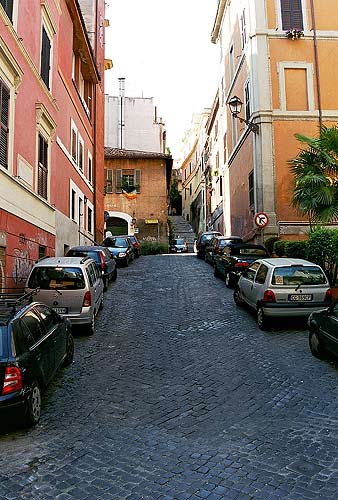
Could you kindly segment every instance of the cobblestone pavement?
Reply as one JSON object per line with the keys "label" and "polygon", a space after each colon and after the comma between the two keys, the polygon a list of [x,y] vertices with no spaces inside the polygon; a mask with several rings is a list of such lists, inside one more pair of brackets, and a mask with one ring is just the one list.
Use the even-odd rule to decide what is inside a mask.
{"label": "cobblestone pavement", "polygon": [[322,362],[312,357],[309,351],[304,324],[282,325],[278,330],[262,333],[256,326],[255,318],[246,310],[237,309],[225,284],[214,277],[210,266],[192,255],[143,256],[128,268],[119,270],[119,277],[106,294],[105,307],[98,319],[96,333],[93,337],[77,336],[75,364],[61,372],[46,394],[41,422],[36,428],[28,430],[9,428],[0,435],[0,499],[45,500],[101,499],[130,500],[150,499],[173,500],[305,500],[338,499],[338,459],[337,446],[338,372],[334,362]]}

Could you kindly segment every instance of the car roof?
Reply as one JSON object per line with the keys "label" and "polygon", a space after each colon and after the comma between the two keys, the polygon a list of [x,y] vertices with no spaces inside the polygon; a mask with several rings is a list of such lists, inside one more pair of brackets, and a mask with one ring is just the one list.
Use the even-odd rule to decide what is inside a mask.
{"label": "car roof", "polygon": [[35,263],[34,267],[40,267],[55,266],[60,267],[77,266],[82,265],[85,263],[94,260],[87,257],[47,257],[49,258],[44,258],[39,261]]}
{"label": "car roof", "polygon": [[267,250],[263,245],[247,243],[233,243],[231,247],[235,249],[246,248],[251,249],[255,249],[255,248],[266,251],[267,253]]}
{"label": "car roof", "polygon": [[258,261],[268,263],[270,266],[277,267],[296,265],[309,265],[319,267],[318,265],[312,262],[308,261],[304,259],[292,258],[286,258],[282,257],[284,258],[270,258],[258,259]]}
{"label": "car roof", "polygon": [[85,246],[74,246],[70,248],[69,249],[68,251],[72,250],[81,251],[98,251],[104,249],[106,250],[106,247],[101,246],[97,245],[93,246],[87,246],[83,245]]}

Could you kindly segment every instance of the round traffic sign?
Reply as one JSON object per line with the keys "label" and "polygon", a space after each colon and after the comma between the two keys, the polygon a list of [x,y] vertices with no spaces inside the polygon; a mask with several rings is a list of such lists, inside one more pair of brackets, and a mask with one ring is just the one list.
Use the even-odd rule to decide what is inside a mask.
{"label": "round traffic sign", "polygon": [[263,212],[260,212],[255,215],[254,220],[256,225],[261,228],[265,227],[268,223],[269,219],[267,214]]}

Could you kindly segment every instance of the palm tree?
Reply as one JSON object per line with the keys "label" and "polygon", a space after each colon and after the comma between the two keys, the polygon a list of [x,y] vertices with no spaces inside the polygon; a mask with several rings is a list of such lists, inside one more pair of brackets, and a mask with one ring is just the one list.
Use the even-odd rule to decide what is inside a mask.
{"label": "palm tree", "polygon": [[299,211],[303,215],[307,216],[311,227],[313,223],[335,221],[338,217],[338,126],[329,127],[321,126],[319,138],[312,138],[300,134],[296,134],[296,138],[302,143],[307,145],[307,148],[300,151],[296,158],[290,160],[291,170],[295,178],[294,187],[292,195],[292,203]]}

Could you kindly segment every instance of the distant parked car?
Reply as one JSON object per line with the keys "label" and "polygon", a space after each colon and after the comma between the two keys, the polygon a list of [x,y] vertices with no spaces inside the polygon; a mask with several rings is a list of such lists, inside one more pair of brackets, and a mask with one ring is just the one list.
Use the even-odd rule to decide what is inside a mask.
{"label": "distant parked car", "polygon": [[205,248],[205,260],[212,265],[214,264],[214,259],[215,255],[220,253],[225,246],[230,246],[237,243],[243,243],[242,238],[235,236],[214,236],[207,244]]}
{"label": "distant parked car", "polygon": [[173,253],[187,253],[188,251],[188,245],[186,240],[181,238],[175,238],[177,239],[173,239],[171,244],[170,247],[170,252]]}
{"label": "distant parked car", "polygon": [[242,272],[246,269],[256,260],[260,258],[268,257],[269,255],[265,247],[261,245],[240,243],[225,247],[217,254],[215,254],[214,261],[214,275],[225,279],[226,286],[229,288],[233,288],[236,284]]}
{"label": "distant parked car", "polygon": [[67,319],[63,318],[45,304],[35,302],[27,304],[23,304],[21,299],[1,299],[0,300],[0,421],[4,421],[17,416],[28,425],[35,425],[40,420],[41,406],[41,393],[54,376],[60,367],[70,365],[73,359],[74,351],[74,343],[71,331],[71,324]]}
{"label": "distant parked car", "polygon": [[125,237],[129,238],[130,242],[131,242],[132,248],[134,254],[134,258],[138,258],[140,256],[141,252],[141,246],[136,236],[134,235],[119,235],[117,236],[126,238]]}
{"label": "distant parked car", "polygon": [[128,236],[115,236],[111,237],[107,237],[102,243],[102,247],[103,246],[107,247],[113,256],[116,260],[117,264],[121,266],[127,266],[133,261],[134,257],[132,242]]}
{"label": "distant parked car", "polygon": [[[328,280],[322,268],[315,264],[302,259],[277,258],[257,259],[240,278],[234,292],[234,299],[237,305],[247,304],[257,312],[257,320],[259,328],[264,329],[268,326],[270,319],[278,317],[306,317],[314,312],[328,307],[331,303],[332,293]],[[317,321],[317,317],[314,313],[312,328]]]}
{"label": "distant parked car", "polygon": [[209,242],[214,236],[222,236],[220,232],[216,231],[207,231],[209,232],[204,232],[199,234],[195,244],[197,256],[199,258],[204,259],[205,255],[205,250],[206,246]]}
{"label": "distant parked car", "polygon": [[79,246],[75,247],[71,247],[66,254],[67,257],[83,257],[87,256],[93,259],[97,264],[102,274],[104,286],[104,290],[107,290],[110,281],[115,281],[117,277],[116,261],[115,260],[108,249],[106,247],[98,246]]}
{"label": "distant parked car", "polygon": [[88,257],[47,257],[39,260],[33,267],[28,278],[26,286],[26,292],[31,291],[38,288],[36,299],[50,306],[59,314],[69,319],[72,325],[77,325],[84,326],[90,335],[94,334],[95,326],[95,318],[99,311],[103,306],[103,291],[104,287],[103,282],[102,275],[95,261]]}
{"label": "distant parked car", "polygon": [[330,307],[319,311],[312,312],[308,318],[309,338],[309,344],[311,352],[314,356],[320,359],[327,359],[331,353],[332,354],[337,357],[338,355],[338,300],[335,300]]}

